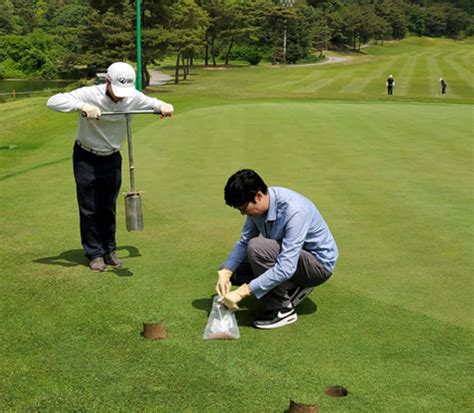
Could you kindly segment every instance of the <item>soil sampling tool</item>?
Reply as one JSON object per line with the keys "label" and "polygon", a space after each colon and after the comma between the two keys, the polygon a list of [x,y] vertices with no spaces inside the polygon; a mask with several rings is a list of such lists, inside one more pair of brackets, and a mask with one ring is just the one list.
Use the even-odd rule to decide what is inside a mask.
{"label": "soil sampling tool", "polygon": [[139,110],[141,111],[117,112],[102,112],[101,116],[109,116],[124,115],[126,120],[128,151],[130,178],[130,191],[125,193],[125,205],[126,225],[127,231],[143,230],[143,215],[141,197],[140,192],[136,190],[135,185],[134,167],[131,128],[131,115],[140,114],[156,114],[156,112],[152,110]]}

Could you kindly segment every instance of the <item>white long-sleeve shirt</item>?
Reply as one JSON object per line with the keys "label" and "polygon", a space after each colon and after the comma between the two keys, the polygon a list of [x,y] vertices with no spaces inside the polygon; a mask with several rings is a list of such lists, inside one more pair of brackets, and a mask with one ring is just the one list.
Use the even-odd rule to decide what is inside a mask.
{"label": "white long-sleeve shirt", "polygon": [[75,139],[84,146],[99,152],[107,153],[116,150],[120,150],[123,141],[126,135],[126,125],[125,116],[121,115],[113,116],[106,116],[102,117],[98,120],[82,117],[81,108],[85,103],[96,106],[103,112],[146,110],[153,110],[158,111],[164,102],[154,98],[149,97],[138,91],[133,96],[122,99],[116,103],[106,94],[106,84],[86,87],[80,88],[68,93],[59,93],[49,98],[47,105],[50,109],[60,112],[79,112],[78,126]]}

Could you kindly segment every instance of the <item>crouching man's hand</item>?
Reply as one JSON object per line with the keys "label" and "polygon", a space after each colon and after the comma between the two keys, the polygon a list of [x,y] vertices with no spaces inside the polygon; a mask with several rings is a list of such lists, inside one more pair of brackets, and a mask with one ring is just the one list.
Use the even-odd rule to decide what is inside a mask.
{"label": "crouching man's hand", "polygon": [[239,308],[237,304],[245,297],[251,295],[252,292],[250,288],[247,284],[242,284],[239,288],[224,295],[223,300],[224,305],[228,308],[232,310],[236,310]]}
{"label": "crouching man's hand", "polygon": [[231,288],[231,284],[230,279],[232,275],[232,271],[224,268],[218,271],[218,280],[215,289],[217,293],[219,296],[223,296],[230,292]]}
{"label": "crouching man's hand", "polygon": [[163,103],[159,108],[155,109],[155,112],[160,115],[161,118],[166,117],[171,117],[174,111],[174,109],[173,105],[165,103]]}

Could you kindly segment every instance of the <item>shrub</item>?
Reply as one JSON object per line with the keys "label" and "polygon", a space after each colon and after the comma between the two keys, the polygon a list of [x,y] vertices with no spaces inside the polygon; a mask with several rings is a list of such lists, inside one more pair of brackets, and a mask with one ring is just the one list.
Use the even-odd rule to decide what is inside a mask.
{"label": "shrub", "polygon": [[56,66],[48,55],[55,50],[55,45],[52,37],[40,31],[37,31],[24,36],[16,35],[8,35],[0,37],[0,59],[2,70],[2,78],[24,78],[27,76],[31,78],[39,78],[52,79],[58,75]]}
{"label": "shrub", "polygon": [[253,65],[258,65],[264,56],[264,52],[258,48],[254,46],[248,45],[239,45],[234,47],[230,56],[231,60],[243,60]]}
{"label": "shrub", "polygon": [[16,64],[11,58],[7,58],[0,63],[0,79],[20,79],[28,77],[20,70],[19,69]]}
{"label": "shrub", "polygon": [[252,65],[258,65],[262,59],[262,55],[258,50],[254,49],[248,49],[244,56],[244,59]]}

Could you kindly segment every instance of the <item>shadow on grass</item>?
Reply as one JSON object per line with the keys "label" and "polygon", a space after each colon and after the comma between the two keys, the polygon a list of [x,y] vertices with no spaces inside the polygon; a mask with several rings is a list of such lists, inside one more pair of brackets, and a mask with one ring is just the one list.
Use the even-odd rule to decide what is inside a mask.
{"label": "shadow on grass", "polygon": [[[39,258],[34,260],[32,262],[49,265],[59,265],[65,267],[83,266],[88,267],[88,261],[84,254],[84,249],[75,249],[62,252],[58,255],[54,256]],[[129,258],[140,257],[141,255],[138,249],[133,246],[123,246],[116,249],[116,250],[121,259],[125,259]],[[119,268],[114,268],[107,271],[122,277],[129,277],[134,275],[131,271],[124,267]],[[121,256],[120,252],[124,250],[128,252],[128,256]]]}
{"label": "shadow on grass", "polygon": [[[263,310],[261,303],[253,297],[245,298],[239,305],[241,309],[235,312],[238,324],[239,326],[252,326],[256,315],[260,314]],[[299,304],[297,308],[297,314],[300,315],[314,314],[317,310],[317,305],[309,298],[307,298]],[[212,297],[208,298],[197,299],[192,302],[193,307],[199,310],[205,311],[209,317],[212,306]]]}

